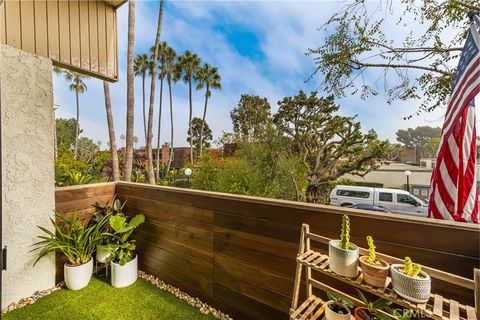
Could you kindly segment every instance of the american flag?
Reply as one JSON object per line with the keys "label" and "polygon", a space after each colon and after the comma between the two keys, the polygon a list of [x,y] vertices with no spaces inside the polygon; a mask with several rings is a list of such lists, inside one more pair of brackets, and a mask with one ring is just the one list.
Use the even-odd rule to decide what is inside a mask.
{"label": "american flag", "polygon": [[474,98],[480,91],[480,38],[476,24],[480,25],[480,19],[474,15],[474,22],[470,29],[461,55],[446,114],[437,156],[436,167],[432,174],[429,207],[429,217],[440,219],[479,223],[478,205],[478,194],[476,164],[476,126]]}

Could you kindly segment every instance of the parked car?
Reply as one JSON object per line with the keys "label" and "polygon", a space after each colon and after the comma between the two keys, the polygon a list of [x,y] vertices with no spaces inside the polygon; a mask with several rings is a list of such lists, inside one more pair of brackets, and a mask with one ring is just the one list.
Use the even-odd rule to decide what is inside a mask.
{"label": "parked car", "polygon": [[407,191],[396,189],[377,188],[356,186],[338,185],[332,191],[330,195],[330,205],[347,207],[360,204],[366,204],[384,208],[391,212],[423,217],[428,216],[428,208],[427,204]]}
{"label": "parked car", "polygon": [[364,210],[374,211],[386,213],[391,213],[389,210],[381,206],[377,206],[369,204],[362,203],[358,203],[360,204],[357,204],[349,206],[349,208],[352,208]]}

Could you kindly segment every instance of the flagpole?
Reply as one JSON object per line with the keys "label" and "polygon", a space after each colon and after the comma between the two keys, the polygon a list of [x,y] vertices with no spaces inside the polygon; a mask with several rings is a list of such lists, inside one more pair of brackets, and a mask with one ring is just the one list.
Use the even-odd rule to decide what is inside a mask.
{"label": "flagpole", "polygon": [[479,27],[480,29],[480,19],[478,15],[478,12],[472,11],[468,14],[468,16],[469,18],[472,23],[472,25],[470,27],[471,33],[478,48],[479,47],[480,49],[480,35],[478,29]]}

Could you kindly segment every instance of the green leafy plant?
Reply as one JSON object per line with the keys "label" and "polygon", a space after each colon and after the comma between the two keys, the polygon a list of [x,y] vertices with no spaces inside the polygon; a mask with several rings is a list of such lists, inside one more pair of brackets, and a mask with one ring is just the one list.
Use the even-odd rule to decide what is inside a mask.
{"label": "green leafy plant", "polygon": [[[364,294],[360,290],[356,289],[357,292],[360,299],[365,305],[367,312],[363,311],[359,311],[363,313],[360,315],[364,320],[373,319],[387,320],[390,318],[384,313],[390,314],[394,313],[390,306],[392,302],[385,299],[380,298],[374,301],[375,302],[368,301]],[[380,312],[384,311],[385,313]]]}
{"label": "green leafy plant", "polygon": [[340,239],[339,248],[346,250],[350,249],[350,221],[348,215],[343,215],[342,219],[342,223]]}
{"label": "green leafy plant", "polygon": [[[96,208],[96,212],[94,213],[90,222],[93,223],[99,223],[103,219],[108,219],[108,216],[114,215],[121,214],[123,215],[122,211],[124,206],[125,206],[126,202],[122,204],[120,200],[117,199],[115,194],[111,204],[98,204],[92,205]],[[112,237],[107,234],[111,234],[112,230],[108,222],[103,227],[102,231],[106,233],[104,237],[100,241],[99,245],[105,245],[114,240]]]}
{"label": "green leafy plant", "polygon": [[121,213],[122,213],[123,207],[125,206],[126,202],[122,204],[120,200],[116,198],[116,194],[111,203],[112,204],[97,204],[93,205],[96,209],[96,211],[93,216],[94,221],[97,222],[107,215],[115,215]]}
{"label": "green leafy plant", "polygon": [[141,214],[134,216],[128,223],[126,217],[121,213],[109,216],[109,226],[113,229],[113,233],[109,234],[112,240],[107,246],[113,257],[112,261],[122,266],[132,260],[134,256],[133,252],[136,247],[135,240],[129,240],[129,238],[135,228],[145,221],[145,216]]}
{"label": "green leafy plant", "polygon": [[47,235],[37,236],[42,240],[32,245],[34,247],[31,251],[41,250],[37,259],[35,260],[34,265],[42,258],[51,253],[56,252],[63,254],[67,258],[69,266],[77,266],[88,262],[96,248],[96,246],[104,236],[102,231],[108,220],[106,216],[97,223],[90,225],[79,220],[77,212],[70,217],[66,217],[61,213],[54,211],[55,215],[55,219],[49,219],[56,230],[53,232],[43,227],[39,226],[37,227]]}
{"label": "green leafy plant", "polygon": [[404,260],[404,268],[403,273],[411,277],[416,277],[420,274],[421,270],[421,265],[419,264],[413,263],[410,257],[406,256]]}
{"label": "green leafy plant", "polygon": [[61,181],[62,184],[67,186],[78,185],[88,184],[92,182],[93,182],[94,179],[92,175],[88,174],[83,174],[79,172],[70,172],[67,177],[66,176],[62,182]]}
{"label": "green leafy plant", "polygon": [[352,301],[344,299],[343,298],[343,297],[338,294],[334,292],[327,292],[328,299],[338,304],[341,304],[347,307],[348,308],[352,308],[355,306]]}
{"label": "green leafy plant", "polygon": [[366,238],[369,249],[369,254],[368,263],[372,264],[373,265],[380,265],[380,263],[376,258],[376,253],[375,251],[376,247],[374,244],[373,238],[371,236],[367,236]]}

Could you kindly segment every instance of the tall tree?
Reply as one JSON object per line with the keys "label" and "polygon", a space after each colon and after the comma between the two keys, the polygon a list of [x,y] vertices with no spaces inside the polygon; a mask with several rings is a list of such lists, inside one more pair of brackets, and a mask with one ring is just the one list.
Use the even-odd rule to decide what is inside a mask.
{"label": "tall tree", "polygon": [[152,64],[149,55],[145,54],[139,54],[135,57],[134,62],[134,72],[135,76],[138,76],[142,78],[142,91],[143,113],[143,118],[144,134],[145,142],[147,139],[147,133],[146,110],[146,102],[145,85],[145,81],[147,73],[151,68]]}
{"label": "tall tree", "polygon": [[199,155],[201,158],[203,151],[204,125],[206,124],[206,117],[208,100],[211,95],[211,89],[221,89],[221,78],[216,67],[212,67],[206,62],[203,67],[199,68],[197,74],[196,72],[195,78],[197,85],[196,89],[199,90],[205,88],[205,101],[203,115],[201,124],[199,145],[200,145]]}
{"label": "tall tree", "polygon": [[114,124],[111,104],[109,82],[103,81],[105,104],[107,119],[107,123],[109,135],[109,142],[108,144],[110,148],[111,153],[112,165],[112,169],[113,181],[119,181],[120,179],[119,161],[118,157],[116,141],[115,134]]}
{"label": "tall tree", "polygon": [[148,121],[148,126],[146,138],[147,164],[147,173],[148,179],[150,184],[156,184],[156,182],[153,165],[153,156],[152,152],[153,136],[153,124],[154,104],[156,84],[157,72],[157,67],[159,48],[162,25],[163,14],[164,8],[164,0],[161,0],[160,4],[156,35],[153,53],[151,73],[152,75],[151,79],[150,98]]}
{"label": "tall tree", "polygon": [[[124,134],[122,134],[121,133],[120,138],[122,141],[123,142],[124,142],[126,138]],[[125,148],[125,145],[124,146]]]}
{"label": "tall tree", "polygon": [[125,172],[125,181],[131,182],[133,159],[133,153],[134,145],[133,147],[134,127],[134,40],[135,18],[135,0],[129,0],[128,23],[128,38],[127,61],[127,104],[126,127],[126,149]]}
{"label": "tall tree", "polygon": [[238,105],[232,110],[230,114],[232,121],[235,134],[239,136],[242,140],[252,142],[258,141],[268,130],[272,124],[272,120],[270,111],[271,107],[267,99],[252,95],[242,94]]}
{"label": "tall tree", "polygon": [[181,75],[178,72],[176,53],[173,48],[168,47],[167,50],[165,62],[165,75],[167,80],[169,95],[170,122],[170,153],[169,158],[165,172],[165,177],[167,177],[173,160],[174,154],[173,150],[174,146],[173,144],[174,138],[174,121],[173,114],[172,91],[172,83],[178,81]]}
{"label": "tall tree", "polygon": [[[397,2],[385,1],[383,6],[360,0],[353,0],[333,15],[321,28],[329,34],[322,46],[308,51],[313,56],[317,67],[316,71],[322,75],[324,88],[337,96],[342,96],[349,92],[361,94],[362,99],[384,90],[389,97],[389,102],[394,100],[421,99],[420,107],[416,114],[422,111],[430,111],[447,102],[456,70],[450,66],[457,65],[451,61],[459,57],[470,23],[467,16],[470,11],[480,12],[479,0],[426,1],[406,0]],[[416,21],[423,26],[414,32],[406,33],[403,39],[398,33],[392,32],[393,38],[389,38],[383,31],[390,28],[383,26],[393,20],[397,20],[397,26],[411,28],[411,21]],[[378,69],[378,78],[371,82],[365,79],[372,79],[372,69]],[[363,76],[366,72],[370,73],[368,77]]]}
{"label": "tall tree", "polygon": [[292,141],[292,149],[303,157],[303,163],[308,173],[308,185],[306,191],[306,198],[308,202],[317,203],[328,201],[329,183],[347,173],[363,176],[370,171],[376,169],[381,161],[385,160],[389,146],[388,141],[381,141],[377,139],[376,133],[372,130],[365,134],[361,132],[361,125],[352,117],[341,116],[335,114],[339,108],[335,103],[332,96],[317,98],[317,92],[312,92],[309,97],[301,90],[298,95],[291,97],[286,97],[278,103],[280,107],[274,117],[274,123],[279,131]]}
{"label": "tall tree", "polygon": [[92,164],[94,159],[96,155],[100,150],[99,146],[91,139],[87,137],[82,137],[78,139],[78,159],[90,164]]}
{"label": "tall tree", "polygon": [[396,132],[397,141],[403,144],[408,148],[416,148],[416,155],[419,157],[428,157],[432,156],[436,151],[432,153],[428,146],[430,139],[435,138],[439,138],[441,134],[441,128],[437,127],[423,126],[419,126],[415,128],[409,128],[405,130],[401,129]]}
{"label": "tall tree", "polygon": [[[67,149],[71,150],[73,148],[76,139],[75,136],[77,128],[77,122],[75,118],[66,119],[62,118],[58,118],[60,119],[56,119],[56,128],[57,146],[65,145]],[[80,129],[80,133],[84,130]]]}
{"label": "tall tree", "polygon": [[[199,68],[201,59],[196,55],[187,50],[184,54],[178,57],[178,71],[182,74],[182,78],[184,82],[188,84],[189,94],[189,132],[192,136],[192,118],[193,114],[192,99],[192,84],[194,80],[195,75]],[[190,142],[190,163],[193,164],[193,146]]]}
{"label": "tall tree", "polygon": [[87,87],[83,80],[90,78],[89,77],[76,72],[74,72],[57,68],[54,68],[54,72],[58,74],[62,73],[64,75],[65,79],[69,84],[69,90],[75,92],[76,104],[76,120],[77,124],[75,136],[74,150],[74,154],[75,160],[77,157],[78,139],[80,132],[79,116],[80,112],[80,107],[79,94],[83,93],[87,91]]}
{"label": "tall tree", "polygon": [[[156,160],[157,158],[156,167],[156,178],[160,180],[160,153],[161,141],[160,137],[161,131],[161,127],[163,100],[163,86],[166,73],[166,62],[168,49],[168,45],[165,41],[160,44],[158,49],[159,63],[158,67],[160,72],[158,76],[160,81],[160,90],[159,107],[158,120],[157,137]],[[154,49],[152,46],[151,51]]]}
{"label": "tall tree", "polygon": [[212,138],[213,140],[212,132],[207,123],[203,120],[195,116],[192,120],[192,136],[190,136],[190,132],[187,132],[187,142],[192,143],[194,147],[197,154],[201,156],[200,151],[204,148],[209,148],[211,145]]}

